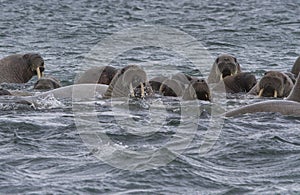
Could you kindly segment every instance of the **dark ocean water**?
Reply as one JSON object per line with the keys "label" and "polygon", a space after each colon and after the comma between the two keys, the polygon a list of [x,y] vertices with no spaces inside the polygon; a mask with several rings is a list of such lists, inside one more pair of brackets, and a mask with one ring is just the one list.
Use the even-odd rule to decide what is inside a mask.
{"label": "dark ocean water", "polygon": [[[166,101],[160,98],[146,102],[129,103],[122,100],[114,100],[112,108],[109,101],[99,99],[85,102],[75,102],[70,99],[59,100],[49,96],[38,100],[38,105],[35,109],[30,106],[10,103],[10,99],[0,99],[0,194],[195,194],[300,194],[300,150],[299,117],[283,116],[276,113],[260,113],[224,119],[218,116],[219,108],[226,110],[260,100],[216,98],[215,104],[200,102],[181,102],[173,99]],[[243,70],[255,73],[259,79],[266,70],[289,71],[300,52],[300,4],[298,0],[236,1],[148,1],[93,1],[89,0],[71,1],[67,0],[39,1],[0,1],[0,57],[16,53],[39,52],[45,60],[46,69],[45,74],[58,78],[64,86],[72,84],[79,73],[92,65],[107,63],[119,68],[134,63],[144,67],[150,77],[161,74],[169,75],[179,70],[200,77],[206,77],[215,57],[221,53],[230,53],[237,57]],[[36,79],[35,77],[26,85],[2,84],[6,88],[32,91],[32,86]],[[205,113],[198,113],[202,109],[212,110],[212,116]],[[126,47],[126,43],[135,43],[130,47]],[[90,57],[98,59],[90,61]]]}

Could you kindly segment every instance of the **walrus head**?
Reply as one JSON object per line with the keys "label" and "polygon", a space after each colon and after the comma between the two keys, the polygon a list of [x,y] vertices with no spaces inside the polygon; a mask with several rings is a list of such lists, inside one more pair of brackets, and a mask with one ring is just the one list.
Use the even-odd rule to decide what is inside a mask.
{"label": "walrus head", "polygon": [[104,70],[103,68],[103,73],[102,71],[100,78],[99,76],[98,84],[104,84],[109,85],[113,78],[116,74],[117,73],[117,69],[111,66],[105,66]]}
{"label": "walrus head", "polygon": [[183,99],[188,100],[198,99],[199,100],[211,101],[211,98],[210,91],[209,87],[207,83],[204,79],[193,79],[186,89],[184,94]]}
{"label": "walrus head", "polygon": [[35,73],[34,74],[38,76],[38,80],[39,79],[43,76],[43,72],[45,68],[44,66],[44,62],[43,58],[38,54],[34,54],[30,53],[28,54],[26,54],[22,57],[28,62],[26,63],[30,66],[30,70]]}
{"label": "walrus head", "polygon": [[258,96],[261,97],[261,96],[266,97],[276,97],[274,98],[280,97],[284,97],[284,93],[285,87],[288,83],[288,77],[282,73],[281,72],[273,71],[269,71],[265,73],[265,74],[261,79],[258,84],[258,89],[259,93]]}
{"label": "walrus head", "polygon": [[222,80],[227,76],[229,76],[237,74],[239,71],[240,73],[240,66],[237,61],[237,59],[233,56],[226,54],[222,54],[217,58],[215,62],[217,66],[216,72],[217,70],[217,75],[220,75],[220,80]]}
{"label": "walrus head", "polygon": [[[150,88],[151,90],[151,86],[148,83],[146,72],[139,67],[135,65],[129,65],[119,70],[111,82],[107,90],[103,96],[107,98],[112,97],[139,97],[143,98],[147,96],[147,95],[151,93]],[[146,88],[144,87],[147,86]]]}
{"label": "walrus head", "polygon": [[44,90],[55,89],[61,87],[61,85],[59,81],[57,79],[48,77],[46,78],[47,77],[43,77],[38,80],[37,81],[34,85],[34,89],[40,89]]}

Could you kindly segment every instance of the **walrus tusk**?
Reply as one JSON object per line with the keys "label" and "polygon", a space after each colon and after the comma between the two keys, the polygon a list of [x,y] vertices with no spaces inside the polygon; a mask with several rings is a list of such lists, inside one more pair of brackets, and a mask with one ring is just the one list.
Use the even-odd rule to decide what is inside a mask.
{"label": "walrus tusk", "polygon": [[144,98],[145,97],[145,93],[144,86],[142,82],[140,82],[141,88],[141,98]]}
{"label": "walrus tusk", "polygon": [[258,96],[259,97],[261,97],[263,93],[264,89],[262,89],[264,88],[260,89]]}
{"label": "walrus tusk", "polygon": [[274,93],[274,97],[277,98],[278,94],[277,90],[275,90]]}
{"label": "walrus tusk", "polygon": [[223,79],[223,74],[221,74],[220,77],[220,81],[224,80]]}
{"label": "walrus tusk", "polygon": [[205,94],[205,98],[210,99],[208,94]]}
{"label": "walrus tusk", "polygon": [[131,81],[129,85],[130,95],[131,97],[135,97],[134,92],[134,91]]}
{"label": "walrus tusk", "polygon": [[41,74],[40,67],[37,67],[36,70],[38,78],[39,80],[41,78]]}

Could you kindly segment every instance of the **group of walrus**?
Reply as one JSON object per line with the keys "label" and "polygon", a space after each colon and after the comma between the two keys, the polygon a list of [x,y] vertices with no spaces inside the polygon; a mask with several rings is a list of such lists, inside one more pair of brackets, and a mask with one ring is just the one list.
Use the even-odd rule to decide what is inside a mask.
{"label": "group of walrus", "polygon": [[[111,66],[98,67],[94,67],[86,71],[75,81],[73,86],[89,86],[83,84],[106,85],[107,87],[102,95],[103,98],[125,97],[136,98],[143,98],[154,97],[155,95],[179,97],[183,100],[196,100],[213,101],[210,90],[219,91],[225,90],[226,94],[249,94],[261,97],[286,98],[285,100],[270,100],[247,106],[225,113],[225,116],[234,116],[240,114],[256,112],[279,112],[285,114],[300,115],[300,81],[299,77],[300,65],[300,56],[295,62],[290,72],[267,71],[258,82],[255,75],[249,72],[243,72],[241,67],[236,57],[228,54],[221,54],[216,59],[213,64],[207,80],[189,75],[181,72],[168,77],[162,75],[149,79],[146,73],[140,66],[134,65],[129,65],[119,69]],[[33,53],[27,54],[16,54],[5,57],[0,60],[0,83],[27,83],[33,76],[37,75],[38,79],[34,85],[34,89],[44,89],[55,92],[55,88],[61,88],[60,93],[68,90],[71,86],[62,87],[58,80],[52,77],[44,76],[45,67],[43,58],[39,54]],[[14,95],[19,94],[12,91],[0,88],[0,95]]]}

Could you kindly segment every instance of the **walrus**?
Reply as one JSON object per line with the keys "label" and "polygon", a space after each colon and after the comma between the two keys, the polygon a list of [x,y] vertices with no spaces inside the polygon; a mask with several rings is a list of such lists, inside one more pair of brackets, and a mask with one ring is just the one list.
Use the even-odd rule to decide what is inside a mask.
{"label": "walrus", "polygon": [[183,94],[185,88],[183,83],[180,82],[174,79],[166,79],[161,85],[159,91],[160,94],[164,96],[181,97]]}
{"label": "walrus", "polygon": [[236,57],[233,56],[228,54],[222,54],[218,56],[213,65],[207,79],[208,83],[217,83],[221,80],[228,76],[237,74],[237,73],[241,72],[241,68],[240,65],[237,60]]}
{"label": "walrus", "polygon": [[193,78],[184,92],[183,96],[183,100],[193,100],[197,99],[200,100],[211,101],[211,98],[210,91],[209,87],[207,83],[204,79],[199,79]]}
{"label": "walrus", "polygon": [[131,98],[138,97],[143,98],[154,95],[153,94],[153,92],[148,80],[146,72],[138,66],[136,65],[129,65],[119,70],[112,80],[107,90],[104,94],[103,96],[104,98],[121,97],[133,97]]}
{"label": "walrus", "polygon": [[0,88],[0,96],[7,95],[12,95],[8,90]]}
{"label": "walrus", "polygon": [[75,83],[78,84],[90,83],[99,84],[104,84],[109,85],[113,78],[116,74],[118,70],[118,69],[115,68],[111,66],[104,66],[102,67],[93,67],[85,71]]}
{"label": "walrus", "polygon": [[221,80],[228,76],[237,74],[237,73],[241,72],[241,68],[240,65],[237,60],[236,57],[233,56],[228,54],[220,54],[216,59],[211,69],[210,73],[208,77],[208,83],[217,83]]}
{"label": "walrus", "polygon": [[269,100],[256,103],[232,110],[225,113],[224,116],[229,117],[250,113],[263,112],[274,112],[279,113],[283,115],[287,115],[300,116],[300,74],[298,74],[298,78],[297,76],[296,82],[291,92],[288,97],[284,100]]}
{"label": "walrus", "polygon": [[5,57],[0,60],[0,83],[6,82],[7,83],[25,83],[29,81],[34,75],[37,75],[39,80],[42,76],[42,72],[44,71],[44,61],[42,57],[38,54],[34,53],[29,53],[25,54],[18,54],[12,55]]}
{"label": "walrus", "polygon": [[36,81],[36,83],[34,85],[34,89],[45,90],[55,89],[61,87],[60,81],[53,77],[43,77]]}
{"label": "walrus", "polygon": [[300,55],[296,60],[292,68],[291,72],[297,77],[298,73],[299,75],[300,67]]}
{"label": "walrus", "polygon": [[161,85],[164,81],[168,79],[168,77],[162,76],[159,76],[155,77],[149,80],[149,83],[152,88],[153,92],[159,93],[159,88],[160,90]]}
{"label": "walrus", "polygon": [[275,71],[267,71],[264,75],[254,87],[250,90],[249,94],[256,95],[260,97],[271,97],[280,98],[287,97],[292,89],[294,84],[293,83],[289,76],[281,72]]}
{"label": "walrus", "polygon": [[247,72],[241,72],[234,75],[225,77],[223,80],[218,83],[219,84],[212,89],[217,91],[224,90],[225,87],[226,94],[227,93],[233,94],[238,93],[246,93],[248,92],[256,85],[257,81],[255,75],[251,73]]}

